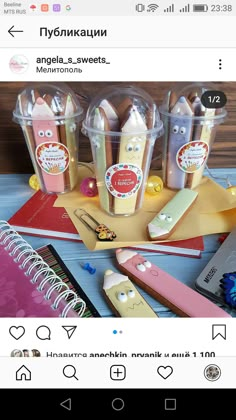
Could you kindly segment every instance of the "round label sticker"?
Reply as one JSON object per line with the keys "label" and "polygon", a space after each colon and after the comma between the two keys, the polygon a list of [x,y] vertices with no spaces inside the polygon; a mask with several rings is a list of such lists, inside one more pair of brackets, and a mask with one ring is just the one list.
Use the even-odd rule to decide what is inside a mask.
{"label": "round label sticker", "polygon": [[207,143],[202,141],[192,141],[182,146],[178,151],[176,155],[176,161],[179,168],[184,172],[189,173],[193,173],[200,169],[205,163],[208,157],[209,147]]}
{"label": "round label sticker", "polygon": [[37,146],[35,153],[36,159],[41,169],[45,172],[50,175],[58,175],[64,172],[68,168],[70,158],[69,151],[66,146],[60,143],[56,142],[45,142]]}
{"label": "round label sticker", "polygon": [[114,197],[118,198],[125,199],[129,198],[137,192],[141,185],[143,176],[142,170],[137,166],[132,164],[124,163],[114,165],[107,169],[105,176],[105,180],[106,186],[108,190]]}

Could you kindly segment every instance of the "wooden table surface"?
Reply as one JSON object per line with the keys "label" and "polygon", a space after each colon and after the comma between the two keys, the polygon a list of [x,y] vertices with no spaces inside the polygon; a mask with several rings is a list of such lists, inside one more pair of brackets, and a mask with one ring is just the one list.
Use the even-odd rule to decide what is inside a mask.
{"label": "wooden table surface", "polygon": [[[90,252],[82,243],[61,240],[57,240],[41,237],[23,236],[35,249],[50,243],[54,246],[76,279],[92,301],[102,317],[109,317],[114,316],[103,297],[101,292],[102,288],[104,271],[109,268],[115,268],[114,250]],[[205,249],[200,259],[153,253],[142,252],[149,260],[161,268],[192,288],[194,288],[195,280],[216,251],[220,244],[218,240],[219,235],[209,235],[204,237]],[[28,185],[30,174],[4,174],[0,176],[0,219],[7,220],[29,199],[33,192]],[[236,185],[236,169],[218,169],[212,170],[212,175],[220,178],[217,180],[222,186],[226,187],[225,177],[228,176],[232,184]],[[175,317],[175,314],[142,291],[141,292],[160,317]],[[92,275],[80,267],[83,262],[88,262],[96,268],[96,273]]]}

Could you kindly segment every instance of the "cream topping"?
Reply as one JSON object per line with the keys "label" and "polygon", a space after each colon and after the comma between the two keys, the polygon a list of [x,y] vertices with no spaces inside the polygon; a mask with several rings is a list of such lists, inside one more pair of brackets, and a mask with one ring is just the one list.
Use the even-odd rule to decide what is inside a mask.
{"label": "cream topping", "polygon": [[137,255],[137,253],[131,250],[126,249],[124,250],[118,250],[116,251],[116,255],[118,262],[118,263],[123,264],[127,262],[130,259],[136,255]]}
{"label": "cream topping", "polygon": [[116,273],[110,270],[106,270],[104,277],[103,289],[106,290],[110,289],[111,288],[116,285],[118,285],[123,282],[125,282],[130,279],[129,278],[119,273]]}

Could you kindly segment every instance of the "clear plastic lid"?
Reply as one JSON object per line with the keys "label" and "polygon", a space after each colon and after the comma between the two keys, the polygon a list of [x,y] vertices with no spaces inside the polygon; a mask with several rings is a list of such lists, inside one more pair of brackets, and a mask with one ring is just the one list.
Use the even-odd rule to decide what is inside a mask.
{"label": "clear plastic lid", "polygon": [[201,83],[193,83],[184,86],[180,84],[175,87],[166,93],[164,100],[159,109],[162,117],[170,117],[192,119],[194,124],[208,124],[217,125],[222,123],[225,121],[227,114],[225,107],[227,100],[225,94],[213,84],[208,84],[207,86]]}
{"label": "clear plastic lid", "polygon": [[128,132],[136,135],[147,134],[155,134],[156,138],[163,134],[163,125],[156,105],[150,95],[142,89],[132,86],[123,87],[117,86],[110,86],[102,90],[94,97],[87,111],[85,119],[83,122],[83,131],[85,135],[98,134],[114,136],[118,136],[122,133]]}
{"label": "clear plastic lid", "polygon": [[[80,104],[78,97],[74,92],[67,84],[63,83],[56,85],[48,83],[41,83],[39,84],[33,84],[28,86],[18,94],[15,110],[13,112],[13,120],[17,123],[23,125],[31,125],[31,121],[34,119],[40,120],[51,119],[55,120],[58,124],[62,124],[64,119],[75,118],[77,122],[83,119],[83,109]],[[43,105],[43,107],[36,107],[37,105]],[[41,108],[43,112],[39,112]]]}

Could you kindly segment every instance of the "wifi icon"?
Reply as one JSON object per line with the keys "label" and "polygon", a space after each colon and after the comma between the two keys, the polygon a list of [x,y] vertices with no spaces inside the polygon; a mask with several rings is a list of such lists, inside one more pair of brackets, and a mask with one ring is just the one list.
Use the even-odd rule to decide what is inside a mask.
{"label": "wifi icon", "polygon": [[149,4],[147,7],[147,12],[154,12],[160,7],[156,4]]}

